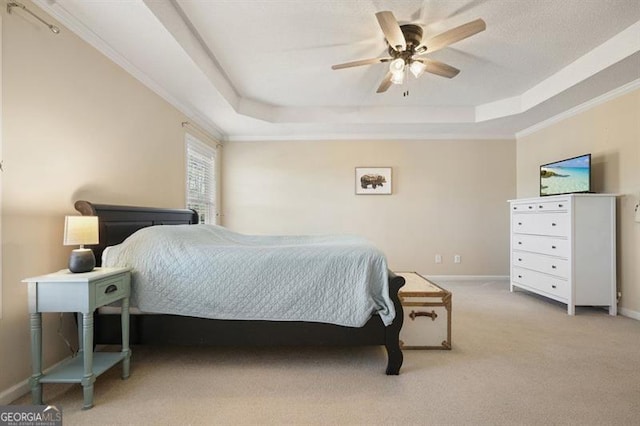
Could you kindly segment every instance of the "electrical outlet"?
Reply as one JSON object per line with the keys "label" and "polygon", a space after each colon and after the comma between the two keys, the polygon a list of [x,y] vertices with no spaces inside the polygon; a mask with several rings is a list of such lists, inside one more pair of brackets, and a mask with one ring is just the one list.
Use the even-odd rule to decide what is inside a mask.
{"label": "electrical outlet", "polygon": [[454,263],[461,263],[461,256],[459,255],[454,255]]}
{"label": "electrical outlet", "polygon": [[435,263],[438,264],[442,263],[442,256],[440,254],[436,254],[435,257]]}

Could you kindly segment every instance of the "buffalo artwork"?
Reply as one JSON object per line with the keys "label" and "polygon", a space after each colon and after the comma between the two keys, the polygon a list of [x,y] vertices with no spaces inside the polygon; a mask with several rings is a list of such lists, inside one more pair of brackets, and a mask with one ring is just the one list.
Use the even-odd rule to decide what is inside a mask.
{"label": "buffalo artwork", "polygon": [[384,183],[386,183],[386,177],[376,174],[366,174],[360,178],[361,187],[366,189],[370,184],[374,190],[378,186],[383,186]]}
{"label": "buffalo artwork", "polygon": [[355,167],[355,191],[356,195],[387,195],[392,193],[392,167]]}

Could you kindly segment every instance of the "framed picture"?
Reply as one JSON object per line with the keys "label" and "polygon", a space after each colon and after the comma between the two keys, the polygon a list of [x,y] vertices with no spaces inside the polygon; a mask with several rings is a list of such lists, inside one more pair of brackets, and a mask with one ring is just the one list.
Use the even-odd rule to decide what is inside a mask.
{"label": "framed picture", "polygon": [[355,194],[360,195],[368,194],[375,195],[388,195],[392,193],[392,167],[355,167]]}

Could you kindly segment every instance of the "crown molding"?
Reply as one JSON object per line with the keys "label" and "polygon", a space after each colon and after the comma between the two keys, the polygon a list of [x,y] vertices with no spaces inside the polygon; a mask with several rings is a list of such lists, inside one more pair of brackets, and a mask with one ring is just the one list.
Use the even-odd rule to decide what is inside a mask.
{"label": "crown molding", "polygon": [[94,32],[68,12],[63,7],[57,3],[52,3],[45,0],[32,0],[37,5],[67,28],[119,66],[194,122],[211,134],[214,139],[223,140],[226,136],[224,132],[199,113],[188,107],[168,92],[145,73],[139,69],[114,49],[110,45]]}
{"label": "crown molding", "polygon": [[297,133],[294,137],[290,134],[282,135],[265,134],[261,135],[228,135],[224,142],[247,142],[296,141],[303,142],[332,141],[337,140],[351,142],[376,141],[424,141],[445,140],[449,141],[490,140],[501,140],[516,141],[514,134],[434,134],[414,133],[401,135],[388,133],[383,134],[379,133],[350,133],[346,134],[324,133],[301,134]]}
{"label": "crown molding", "polygon": [[552,117],[520,131],[515,134],[516,139],[528,136],[541,130],[551,126],[595,107],[609,101],[629,93],[638,89],[640,89],[640,78],[633,81],[608,92]]}

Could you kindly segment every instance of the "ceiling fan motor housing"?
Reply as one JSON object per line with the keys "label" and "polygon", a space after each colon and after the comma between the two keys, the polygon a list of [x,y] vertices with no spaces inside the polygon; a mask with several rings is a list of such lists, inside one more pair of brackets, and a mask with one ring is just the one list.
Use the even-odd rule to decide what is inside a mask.
{"label": "ceiling fan motor housing", "polygon": [[[422,41],[423,33],[422,27],[418,25],[412,24],[406,24],[399,26],[402,32],[406,42],[407,47],[405,52],[408,52],[409,56],[413,54]],[[389,46],[389,54],[393,57],[401,57],[403,56],[398,54],[402,52],[396,51],[392,46]]]}

